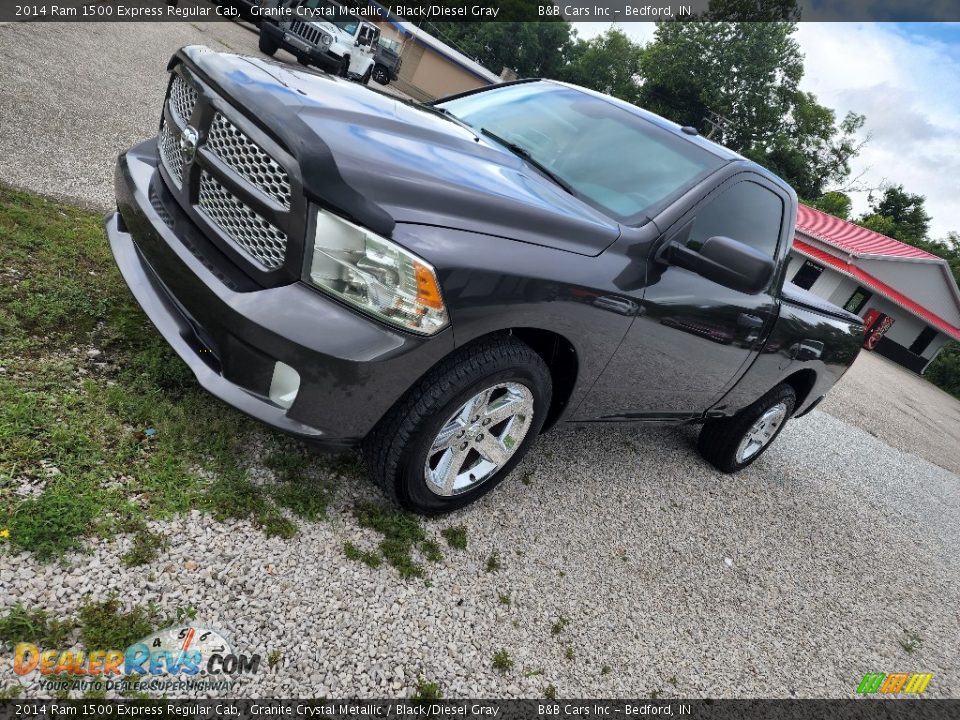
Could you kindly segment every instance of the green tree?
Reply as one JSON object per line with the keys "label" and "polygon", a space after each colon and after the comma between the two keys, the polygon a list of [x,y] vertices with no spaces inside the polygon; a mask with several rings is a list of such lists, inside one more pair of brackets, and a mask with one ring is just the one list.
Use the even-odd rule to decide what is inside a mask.
{"label": "green tree", "polygon": [[925,374],[926,378],[947,392],[960,398],[960,343],[952,342],[941,350],[934,362],[930,364]]}
{"label": "green tree", "polygon": [[610,29],[605,33],[588,40],[577,40],[569,54],[570,60],[557,75],[560,79],[635,103],[640,100],[640,90],[638,82],[644,50],[642,46],[634,42],[620,30]]}
{"label": "green tree", "polygon": [[564,21],[551,22],[521,22],[469,23],[445,22],[424,24],[424,29],[438,37],[494,72],[499,74],[504,66],[513,70],[521,77],[556,77],[568,61],[574,42],[571,25]]}
{"label": "green tree", "polygon": [[804,203],[821,211],[834,216],[845,220],[849,220],[852,207],[852,202],[849,196],[844,193],[837,191],[830,191],[813,200],[803,200]]}
{"label": "green tree", "polygon": [[925,207],[925,196],[906,192],[902,185],[885,187],[881,198],[871,198],[870,202],[871,212],[864,215],[857,222],[861,225],[901,241],[916,245],[927,241],[930,219]]}
{"label": "green tree", "polygon": [[639,100],[644,106],[683,125],[697,126],[714,140],[772,169],[790,182],[802,197],[819,197],[828,187],[839,185],[850,175],[850,161],[863,145],[855,139],[864,122],[863,116],[850,113],[839,123],[833,111],[819,104],[814,96],[798,89],[803,73],[803,56],[793,35],[797,25],[792,22],[697,22],[666,22],[658,24],[654,41],[646,49],[640,62],[643,81]]}

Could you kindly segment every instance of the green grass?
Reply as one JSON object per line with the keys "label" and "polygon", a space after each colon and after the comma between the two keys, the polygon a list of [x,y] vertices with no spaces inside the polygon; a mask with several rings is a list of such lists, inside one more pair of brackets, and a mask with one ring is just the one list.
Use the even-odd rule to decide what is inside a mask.
{"label": "green grass", "polygon": [[428,701],[439,700],[443,698],[443,696],[440,684],[436,682],[429,682],[422,678],[419,679],[415,693],[411,696],[411,700],[422,702]]}
{"label": "green grass", "polygon": [[546,699],[553,700],[557,700],[557,688],[553,684],[549,684],[544,690],[544,696]]}
{"label": "green grass", "polygon": [[425,573],[423,566],[413,557],[416,551],[428,561],[437,562],[443,559],[438,543],[427,538],[418,518],[412,514],[395,508],[373,503],[360,503],[354,508],[353,513],[360,525],[378,532],[382,537],[379,546],[379,551],[386,562],[395,568],[402,577],[423,577]]}
{"label": "green grass", "polygon": [[501,649],[494,653],[492,660],[492,667],[501,672],[506,672],[514,667],[514,662],[509,652],[505,649]]}
{"label": "green grass", "polygon": [[379,568],[382,564],[383,560],[381,555],[377,552],[362,550],[358,548],[351,542],[346,542],[343,546],[345,556],[352,561],[361,562],[374,569]]}
{"label": "green grass", "polygon": [[468,544],[466,527],[461,525],[441,529],[441,533],[450,548],[461,550],[465,550]]}
{"label": "green grass", "polygon": [[488,556],[485,565],[485,570],[489,573],[496,572],[502,568],[502,564],[499,558],[499,554],[495,551]]}
{"label": "green grass", "polygon": [[136,531],[131,548],[122,558],[123,564],[128,567],[143,565],[155,560],[161,552],[169,547],[169,541],[161,535],[150,531],[144,526]]}
{"label": "green grass", "polygon": [[168,620],[160,615],[154,607],[137,605],[127,612],[122,611],[119,599],[112,598],[98,603],[88,603],[82,606],[78,614],[81,640],[86,649],[125,649],[158,628],[168,624]]}
{"label": "green grass", "polygon": [[[325,516],[332,488],[314,478],[322,475],[355,476],[363,469],[355,453],[327,459],[308,454],[297,442],[275,436],[267,461],[278,481],[264,488],[250,484],[244,464],[245,452],[257,425],[203,392],[184,363],[168,348],[135,303],[113,263],[99,214],[0,186],[0,363],[5,371],[0,376],[0,529],[10,532],[4,543],[47,560],[83,547],[84,537],[135,532],[134,545],[123,561],[131,565],[152,561],[164,550],[161,541],[144,531],[145,521],[195,509],[207,510],[219,518],[249,519],[267,534],[288,538],[297,533],[296,517],[315,522]],[[12,490],[27,481],[43,485],[40,494],[25,499]]]}
{"label": "green grass", "polygon": [[498,598],[499,604],[506,606],[511,606],[511,601],[509,594],[500,593]]}
{"label": "green grass", "polygon": [[560,634],[569,624],[569,619],[561,615],[556,622],[554,622],[551,628],[551,634],[555,636]]}
{"label": "green grass", "polygon": [[922,637],[916,632],[905,628],[904,635],[898,642],[902,649],[908,654],[913,654],[923,646],[924,642]]}
{"label": "green grass", "polygon": [[46,648],[55,648],[62,645],[67,636],[76,627],[74,622],[57,620],[49,617],[43,609],[28,609],[18,602],[0,618],[0,641],[12,646],[22,642],[31,643]]}

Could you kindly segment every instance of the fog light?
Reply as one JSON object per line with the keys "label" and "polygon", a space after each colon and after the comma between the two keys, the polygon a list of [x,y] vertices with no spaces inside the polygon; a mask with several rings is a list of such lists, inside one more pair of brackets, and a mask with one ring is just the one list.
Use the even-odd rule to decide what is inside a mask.
{"label": "fog light", "polygon": [[293,403],[298,393],[300,382],[300,375],[291,367],[281,362],[276,362],[273,373],[269,391],[271,401],[283,408],[289,408]]}

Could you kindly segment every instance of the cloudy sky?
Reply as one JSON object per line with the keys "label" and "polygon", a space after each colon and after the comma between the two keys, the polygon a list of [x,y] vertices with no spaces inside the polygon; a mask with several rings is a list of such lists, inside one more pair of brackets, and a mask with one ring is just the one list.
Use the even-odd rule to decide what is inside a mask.
{"label": "cloudy sky", "polygon": [[[801,87],[816,94],[821,103],[836,110],[839,118],[849,110],[867,115],[865,131],[871,138],[854,165],[854,176],[865,170],[862,182],[869,187],[891,182],[904,185],[907,191],[926,195],[928,212],[932,215],[931,236],[940,237],[950,230],[960,231],[960,24],[800,23],[796,37],[805,56],[805,77]],[[622,23],[618,26],[638,41],[652,40],[655,25],[646,23]],[[592,37],[610,26],[596,23],[575,23],[581,37]],[[855,213],[867,209],[866,193],[853,195]]]}

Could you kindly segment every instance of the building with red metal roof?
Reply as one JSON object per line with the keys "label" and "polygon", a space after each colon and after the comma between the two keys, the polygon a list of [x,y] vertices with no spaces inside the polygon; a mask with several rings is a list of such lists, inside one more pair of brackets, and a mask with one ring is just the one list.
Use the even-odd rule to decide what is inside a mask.
{"label": "building with red metal roof", "polygon": [[868,326],[869,348],[917,372],[923,372],[948,340],[960,340],[960,290],[946,261],[922,250],[801,204],[798,213],[796,233],[786,279],[862,317]]}

